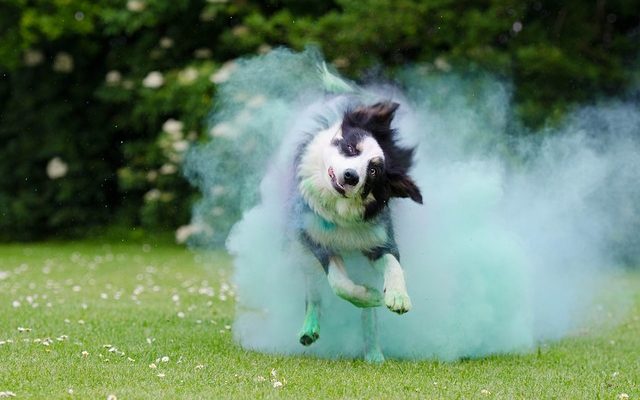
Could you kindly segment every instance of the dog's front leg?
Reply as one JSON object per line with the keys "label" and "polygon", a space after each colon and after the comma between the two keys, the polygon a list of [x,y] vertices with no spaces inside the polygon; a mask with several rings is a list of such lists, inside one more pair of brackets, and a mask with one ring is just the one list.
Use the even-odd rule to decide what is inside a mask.
{"label": "dog's front leg", "polygon": [[411,301],[407,292],[403,271],[397,258],[393,255],[388,253],[383,255],[374,262],[375,267],[383,271],[384,277],[384,301],[386,306],[392,311],[401,314],[408,312],[412,306]]}
{"label": "dog's front leg", "polygon": [[329,283],[335,294],[344,299],[359,307],[376,307],[382,305],[382,294],[376,289],[356,284],[349,278],[344,266],[342,258],[334,255],[330,257],[327,272],[327,276]]}

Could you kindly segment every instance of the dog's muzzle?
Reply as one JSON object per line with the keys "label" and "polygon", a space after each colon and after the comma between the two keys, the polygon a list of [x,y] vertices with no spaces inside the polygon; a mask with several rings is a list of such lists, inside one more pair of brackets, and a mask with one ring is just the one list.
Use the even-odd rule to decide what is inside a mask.
{"label": "dog's muzzle", "polygon": [[330,177],[333,188],[339,193],[343,196],[345,196],[345,189],[343,185],[339,183],[334,171],[333,167],[329,167],[328,172],[329,177]]}

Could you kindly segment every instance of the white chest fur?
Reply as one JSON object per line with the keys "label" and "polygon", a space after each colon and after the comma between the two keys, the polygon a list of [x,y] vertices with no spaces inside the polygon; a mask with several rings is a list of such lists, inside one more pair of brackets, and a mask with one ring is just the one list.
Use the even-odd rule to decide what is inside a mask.
{"label": "white chest fur", "polygon": [[360,251],[369,250],[376,247],[384,245],[387,241],[388,237],[387,231],[384,224],[373,222],[363,222],[346,225],[338,225],[328,221],[315,213],[310,212],[303,215],[303,221],[304,229],[310,237],[317,243],[327,248],[337,250],[356,250]]}

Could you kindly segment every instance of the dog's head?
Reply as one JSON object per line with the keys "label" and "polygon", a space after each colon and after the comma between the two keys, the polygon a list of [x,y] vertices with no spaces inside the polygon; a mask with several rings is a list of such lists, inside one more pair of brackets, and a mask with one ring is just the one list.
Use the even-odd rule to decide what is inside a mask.
{"label": "dog's head", "polygon": [[375,215],[387,205],[388,200],[392,197],[410,198],[418,203],[422,204],[422,196],[417,186],[407,174],[412,163],[413,149],[399,146],[395,139],[396,132],[390,125],[399,104],[390,102],[382,102],[369,106],[361,106],[345,112],[341,126],[331,141],[331,145],[326,148],[323,155],[326,172],[326,181],[332,188],[336,196],[362,199],[365,206],[364,218],[369,218]]}

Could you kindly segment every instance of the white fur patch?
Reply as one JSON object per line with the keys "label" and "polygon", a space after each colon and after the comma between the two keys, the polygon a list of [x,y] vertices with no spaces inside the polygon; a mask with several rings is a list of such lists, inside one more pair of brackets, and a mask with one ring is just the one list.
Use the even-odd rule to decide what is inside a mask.
{"label": "white fur patch", "polygon": [[349,278],[344,267],[342,259],[338,257],[332,257],[328,269],[327,277],[332,290],[340,297],[354,304],[359,307],[370,307],[382,305],[382,296],[377,290],[356,284]]}
{"label": "white fur patch", "polygon": [[352,223],[345,225],[339,225],[324,219],[320,216],[313,213],[308,213],[304,218],[304,224],[307,234],[316,242],[328,248],[340,250],[367,250],[383,245],[388,240],[388,235],[385,227],[381,224],[362,222]]}
{"label": "white fur patch", "polygon": [[[340,137],[341,133],[340,123],[337,123],[330,128],[319,132],[307,146],[298,166],[299,190],[302,196],[312,210],[328,221],[341,226],[350,225],[356,222],[362,221],[366,204],[371,201],[376,201],[369,197],[363,200],[360,194],[366,178],[369,161],[373,158],[383,158],[382,150],[375,140],[370,137],[364,138],[359,144],[360,155],[353,157],[345,157],[332,142],[336,137]],[[333,187],[332,180],[328,172],[330,167],[335,171],[335,175],[341,179],[346,169],[354,169],[360,177],[358,184],[352,187],[347,184],[344,197]]]}
{"label": "white fur patch", "polygon": [[410,299],[407,292],[403,271],[397,259],[392,254],[386,254],[375,262],[375,266],[384,270],[384,298],[385,304],[390,310],[401,314],[410,310],[412,306]]}
{"label": "white fur patch", "polygon": [[360,153],[355,156],[349,157],[342,154],[337,146],[330,144],[324,148],[323,161],[326,168],[333,167],[336,177],[343,177],[346,170],[350,169],[356,171],[359,177],[358,183],[352,187],[346,187],[346,196],[350,198],[359,196],[366,180],[369,163],[372,159],[379,159],[384,160],[384,154],[381,148],[373,137],[365,137],[355,146]]}

